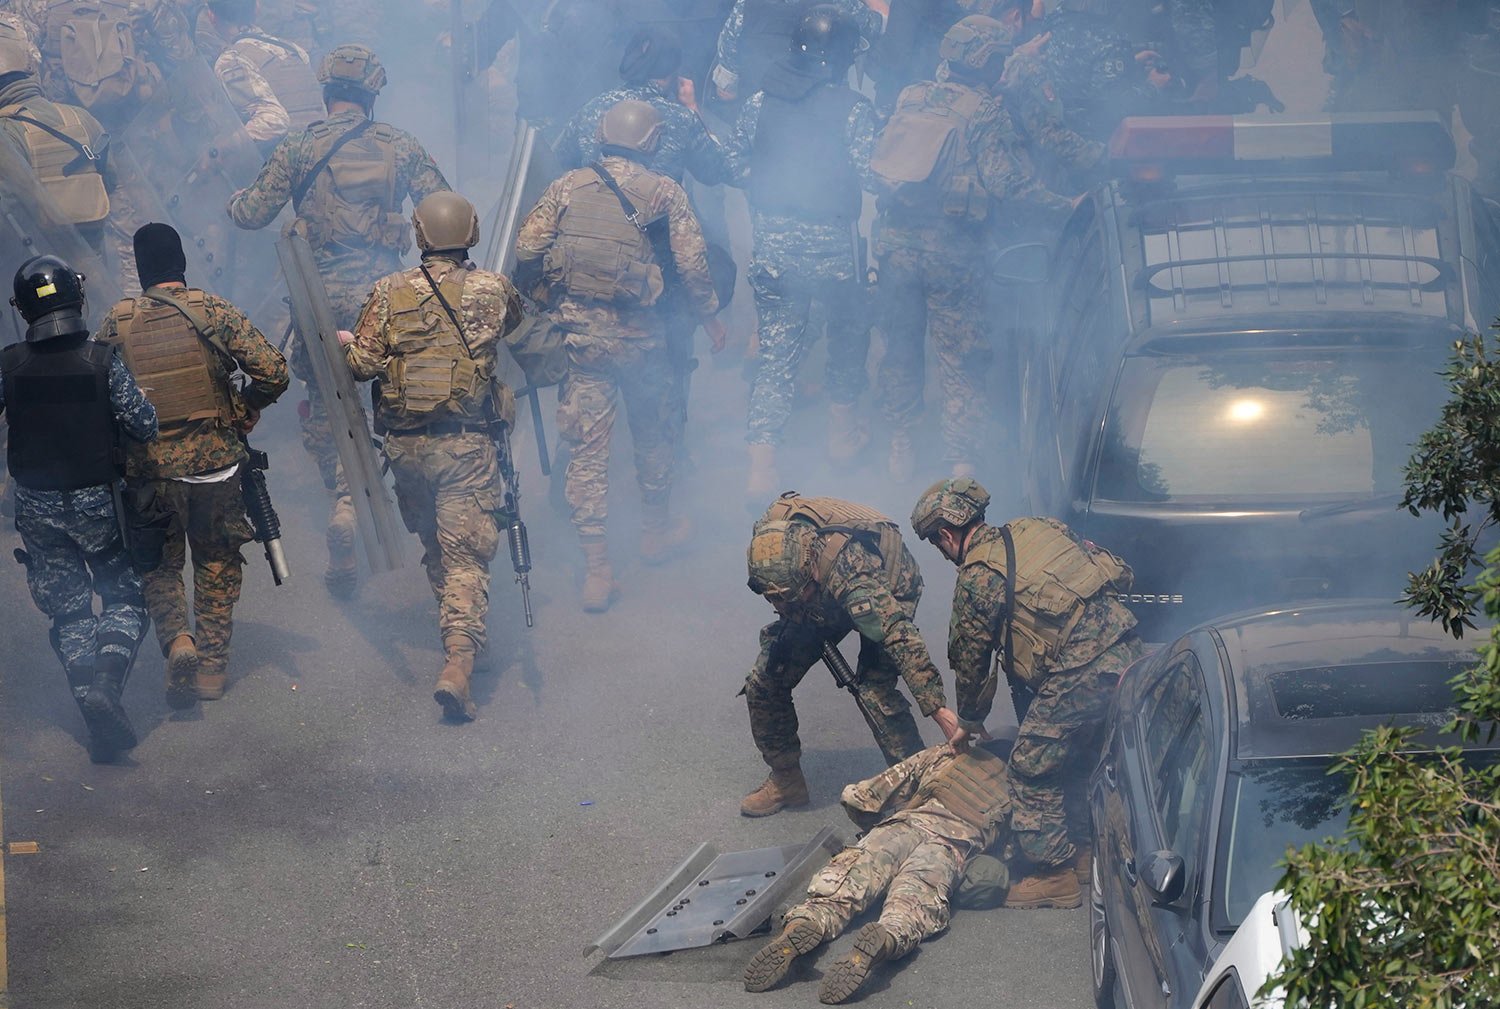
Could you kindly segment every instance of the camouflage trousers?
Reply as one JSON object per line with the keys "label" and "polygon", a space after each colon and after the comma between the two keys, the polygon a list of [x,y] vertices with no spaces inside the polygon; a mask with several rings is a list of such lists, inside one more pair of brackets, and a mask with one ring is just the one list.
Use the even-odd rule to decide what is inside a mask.
{"label": "camouflage trousers", "polygon": [[[743,691],[747,701],[752,736],[766,764],[775,771],[799,767],[801,752],[799,721],[791,694],[815,664],[821,663],[823,641],[837,643],[844,635],[829,633],[812,626],[797,625],[786,630],[780,645],[782,660],[760,664],[748,677]],[[899,669],[885,648],[861,636],[860,649],[855,671],[860,698],[872,719],[871,731],[888,764],[893,765],[925,748],[907,700],[898,689]]]}
{"label": "camouflage trousers", "polygon": [[573,525],[582,539],[601,539],[606,533],[609,453],[620,400],[624,403],[633,443],[638,484],[646,506],[664,506],[669,499],[673,473],[675,399],[670,362],[661,337],[623,339],[597,330],[574,331],[567,333],[569,369],[561,387],[557,417],[559,433],[571,453],[565,476],[565,497],[571,509]]}
{"label": "camouflage trousers", "polygon": [[[108,489],[91,488],[83,492],[34,494],[23,490],[17,492],[16,525],[25,551],[28,587],[38,609],[52,621],[53,646],[69,673],[92,665],[95,655],[113,652],[133,658],[146,631],[148,619],[140,579],[127,556]],[[98,593],[102,609],[96,618],[92,597]]]}
{"label": "camouflage trousers", "polygon": [[808,321],[814,299],[823,303],[827,315],[828,361],[825,387],[831,403],[854,404],[868,383],[869,324],[863,285],[853,279],[807,279],[789,273],[775,274],[763,266],[753,266],[749,277],[758,315],[758,359],[750,390],[747,440],[752,443],[779,444],[793,408],[797,374],[817,335],[809,332]]}
{"label": "camouflage trousers", "polygon": [[[241,596],[243,560],[240,549],[254,535],[244,509],[238,474],[218,483],[191,484],[169,479],[149,481],[162,507],[173,513],[159,567],[144,576],[145,598],[164,656],[178,635],[192,635],[203,671],[218,674],[226,670],[233,627],[233,609]],[[183,573],[190,549],[193,581],[192,616],[190,621]]]}
{"label": "camouflage trousers", "polygon": [[481,650],[487,642],[486,622],[489,600],[490,567],[501,541],[497,516],[502,506],[497,450],[493,439],[481,433],[431,435],[391,433],[385,439],[385,452],[394,475],[398,506],[408,530],[417,535],[424,549],[422,562],[438,606],[440,636],[445,639],[457,633],[469,636]]}
{"label": "camouflage trousers", "polygon": [[814,876],[807,889],[808,898],[788,910],[784,920],[807,919],[817,926],[826,942],[841,934],[851,921],[885,896],[879,920],[896,940],[895,958],[904,956],[926,939],[945,931],[950,921],[950,894],[963,872],[965,857],[951,843],[915,824],[900,820],[876,826],[854,845],[844,849]]}
{"label": "camouflage trousers", "polygon": [[1012,799],[1011,826],[1018,849],[1037,866],[1056,866],[1073,858],[1076,844],[1088,845],[1087,778],[1099,758],[1106,712],[1120,674],[1146,650],[1137,635],[1131,632],[1089,664],[1076,669],[1057,672],[1044,681],[1021,722],[1009,765]]}
{"label": "camouflage trousers", "polygon": [[979,249],[971,255],[893,247],[882,257],[879,287],[880,323],[886,339],[886,350],[878,375],[878,394],[884,418],[892,428],[909,430],[918,424],[923,407],[926,337],[930,336],[938,363],[946,463],[973,463],[985,457],[993,443],[994,413],[989,379],[994,357],[985,304],[984,257]]}

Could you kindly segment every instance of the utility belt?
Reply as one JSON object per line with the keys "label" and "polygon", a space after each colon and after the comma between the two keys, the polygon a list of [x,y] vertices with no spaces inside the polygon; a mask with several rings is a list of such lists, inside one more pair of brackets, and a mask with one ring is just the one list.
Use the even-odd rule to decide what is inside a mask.
{"label": "utility belt", "polygon": [[469,433],[491,435],[490,425],[479,422],[442,421],[412,428],[390,429],[388,433],[391,436],[430,436],[453,435]]}

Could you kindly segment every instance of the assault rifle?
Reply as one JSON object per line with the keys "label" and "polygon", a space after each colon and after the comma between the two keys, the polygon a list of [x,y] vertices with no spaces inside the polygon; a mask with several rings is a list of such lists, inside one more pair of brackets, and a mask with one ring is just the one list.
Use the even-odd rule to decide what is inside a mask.
{"label": "assault rifle", "polygon": [[822,659],[832,675],[838,687],[849,691],[872,732],[878,740],[881,735],[880,727],[859,691],[859,679],[843,655],[832,642],[824,640],[822,647]]}
{"label": "assault rifle", "polygon": [[254,531],[254,540],[262,544],[275,584],[280,587],[289,576],[289,568],[281,542],[280,522],[269,493],[265,472],[270,467],[267,452],[252,449],[245,436],[240,436],[249,457],[240,472],[242,500]]}
{"label": "assault rifle", "polygon": [[504,485],[504,513],[507,519],[507,539],[517,583],[521,589],[526,625],[529,628],[535,625],[530,597],[529,573],[532,567],[528,533],[519,511],[520,493],[518,475],[514,464],[510,436],[510,424],[497,420],[492,426],[495,436],[499,466]]}

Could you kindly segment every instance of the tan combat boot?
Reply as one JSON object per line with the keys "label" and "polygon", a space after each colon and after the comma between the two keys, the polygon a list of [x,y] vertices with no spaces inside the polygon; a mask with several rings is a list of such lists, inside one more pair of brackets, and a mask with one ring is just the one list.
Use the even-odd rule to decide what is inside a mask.
{"label": "tan combat boot", "polygon": [[871,922],[861,928],[850,951],[834,960],[825,973],[818,995],[821,1004],[841,1004],[857,993],[867,980],[874,965],[892,958],[896,949],[896,938],[879,922]]}
{"label": "tan combat boot", "polygon": [[197,698],[202,701],[213,701],[223,698],[227,688],[227,667],[219,661],[205,661],[200,657],[198,666],[194,675],[193,685]]}
{"label": "tan combat boot", "polygon": [[910,482],[914,476],[916,463],[913,439],[909,430],[902,428],[891,433],[887,464],[888,474],[892,482],[903,485]]}
{"label": "tan combat boot", "polygon": [[325,583],[330,594],[339,599],[352,599],[357,592],[357,560],[355,551],[356,515],[350,496],[341,496],[336,499],[330,514],[326,537],[329,554],[328,568],[325,574]]}
{"label": "tan combat boot", "polygon": [[476,646],[473,639],[463,634],[449,635],[444,640],[445,662],[435,685],[434,700],[442,707],[444,716],[452,721],[465,722],[475,720],[477,709],[470,696],[469,686],[476,655]]}
{"label": "tan combat boot", "polygon": [[776,497],[780,490],[780,478],[775,466],[775,446],[770,444],[753,443],[748,446],[750,461],[750,468],[747,481],[746,494],[747,504],[755,509],[762,509]]}
{"label": "tan combat boot", "polygon": [[607,542],[583,542],[582,549],[587,563],[586,576],[581,593],[583,609],[587,612],[599,613],[607,610],[617,593],[608,556]]}
{"label": "tan combat boot", "polygon": [[784,808],[806,806],[810,801],[806,782],[799,766],[784,770],[773,770],[765,781],[741,801],[740,813],[747,817],[762,817],[775,814]]}
{"label": "tan combat boot", "polygon": [[1004,906],[1013,909],[1041,909],[1048,908],[1069,909],[1081,907],[1083,896],[1072,862],[1050,867],[1033,867],[1031,874],[1013,884],[1008,893]]}
{"label": "tan combat boot", "polygon": [[689,519],[681,517],[674,522],[670,519],[667,506],[663,504],[647,506],[644,511],[640,551],[643,561],[648,564],[657,565],[665,563],[678,553],[693,539],[694,527]]}
{"label": "tan combat boot", "polygon": [[824,939],[821,929],[808,918],[793,918],[786,922],[781,933],[753,956],[747,965],[744,975],[744,987],[747,992],[765,992],[784,979],[797,957],[811,953],[821,945]]}
{"label": "tan combat boot", "polygon": [[870,442],[870,432],[857,415],[855,404],[829,403],[828,452],[830,458],[835,464],[846,465],[852,463]]}
{"label": "tan combat boot", "polygon": [[1070,864],[1078,884],[1082,888],[1088,888],[1092,882],[1092,872],[1093,860],[1092,849],[1086,845],[1077,845],[1075,854]]}
{"label": "tan combat boot", "polygon": [[193,638],[187,634],[180,634],[170,643],[166,658],[166,700],[170,708],[180,710],[192,707],[197,700],[195,683],[199,665],[199,658]]}

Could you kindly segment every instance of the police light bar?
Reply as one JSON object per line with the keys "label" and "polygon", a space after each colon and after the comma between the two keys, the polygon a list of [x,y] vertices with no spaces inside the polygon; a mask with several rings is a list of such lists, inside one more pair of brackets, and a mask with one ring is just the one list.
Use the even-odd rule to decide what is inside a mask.
{"label": "police light bar", "polygon": [[1435,113],[1375,113],[1371,114],[1335,114],[1299,119],[1283,115],[1126,117],[1110,139],[1109,152],[1118,174],[1146,180],[1177,174],[1215,174],[1324,171],[1386,171],[1409,175],[1438,175],[1454,168],[1456,153],[1453,137]]}

